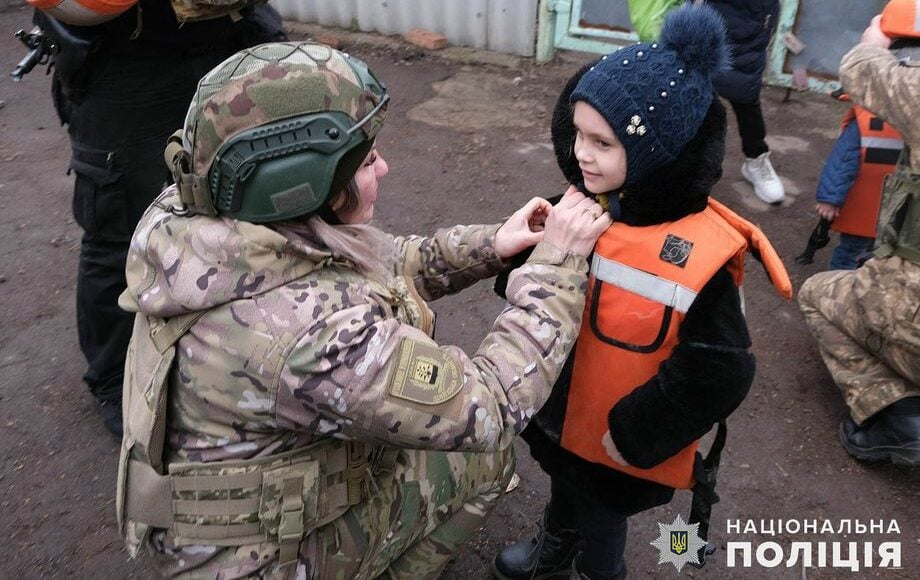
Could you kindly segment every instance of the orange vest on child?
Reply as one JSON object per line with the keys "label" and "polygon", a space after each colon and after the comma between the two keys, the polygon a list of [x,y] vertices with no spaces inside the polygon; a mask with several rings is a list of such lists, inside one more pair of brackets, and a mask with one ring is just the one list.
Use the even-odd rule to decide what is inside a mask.
{"label": "orange vest on child", "polygon": [[874,114],[864,108],[854,105],[844,117],[843,126],[855,120],[858,125],[861,139],[860,168],[853,185],[848,192],[844,203],[831,225],[832,229],[839,232],[871,238],[875,238],[883,182],[886,175],[893,172],[899,155],[904,146],[903,138],[899,132]]}
{"label": "orange vest on child", "polygon": [[605,449],[604,438],[609,439],[607,415],[618,401],[653,377],[678,343],[678,329],[696,296],[723,265],[727,265],[736,284],[740,286],[744,273],[743,254],[749,246],[760,253],[772,281],[785,298],[792,298],[791,283],[778,255],[760,230],[711,197],[707,209],[673,222],[638,228],[615,222],[599,239],[595,248],[582,327],[577,342],[561,442],[564,448],[589,461],[602,464],[634,476],[678,488],[693,488],[693,467],[698,441],[651,469],[641,469],[616,463]]}

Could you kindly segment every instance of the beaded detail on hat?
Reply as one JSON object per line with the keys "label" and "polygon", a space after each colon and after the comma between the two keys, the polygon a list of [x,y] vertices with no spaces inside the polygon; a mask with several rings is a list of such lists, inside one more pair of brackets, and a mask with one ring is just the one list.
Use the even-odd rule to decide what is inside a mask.
{"label": "beaded detail on hat", "polygon": [[638,115],[633,115],[630,120],[629,124],[626,128],[626,134],[631,135],[637,134],[639,137],[644,136],[647,130],[645,126],[641,124],[642,120]]}

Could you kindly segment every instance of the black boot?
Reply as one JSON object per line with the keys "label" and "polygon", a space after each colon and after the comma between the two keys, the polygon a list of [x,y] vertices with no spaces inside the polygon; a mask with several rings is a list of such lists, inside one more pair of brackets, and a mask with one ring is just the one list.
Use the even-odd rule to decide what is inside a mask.
{"label": "black boot", "polygon": [[538,532],[534,537],[520,541],[500,551],[493,560],[492,570],[494,578],[501,580],[542,580],[554,578],[568,578],[571,571],[572,562],[577,551],[580,536],[577,530],[547,530],[545,517],[538,524]]}
{"label": "black boot", "polygon": [[117,437],[122,437],[123,432],[122,402],[120,396],[116,399],[106,400],[96,400],[98,412],[102,419],[107,430]]}
{"label": "black boot", "polygon": [[920,397],[909,397],[895,402],[871,417],[860,427],[849,417],[841,423],[839,431],[841,443],[847,452],[858,459],[866,461],[890,461],[896,464],[915,466],[920,465]]}
{"label": "black boot", "polygon": [[577,557],[573,559],[570,574],[569,580],[591,580],[588,576],[584,574],[579,571],[578,566]]}

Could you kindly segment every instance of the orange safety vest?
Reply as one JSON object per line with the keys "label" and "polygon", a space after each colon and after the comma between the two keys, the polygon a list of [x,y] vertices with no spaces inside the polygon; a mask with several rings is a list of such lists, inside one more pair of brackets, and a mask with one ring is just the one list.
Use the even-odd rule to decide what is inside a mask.
{"label": "orange safety vest", "polygon": [[673,222],[637,228],[616,222],[598,240],[593,258],[583,323],[577,342],[561,442],[564,448],[589,461],[602,464],[634,476],[678,488],[693,488],[693,467],[698,441],[651,469],[641,469],[616,463],[606,450],[603,439],[609,438],[607,418],[609,412],[618,401],[653,377],[678,343],[678,328],[697,295],[722,266],[726,264],[736,284],[740,286],[744,273],[743,253],[749,247],[759,252],[771,280],[787,300],[792,296],[791,283],[778,255],[760,230],[710,197],[707,209]]}
{"label": "orange safety vest", "polygon": [[861,136],[860,168],[853,185],[848,192],[844,203],[831,225],[832,229],[839,232],[871,238],[875,238],[883,182],[886,175],[893,172],[904,143],[900,133],[873,113],[859,106],[853,106],[844,117],[843,128],[855,119]]}

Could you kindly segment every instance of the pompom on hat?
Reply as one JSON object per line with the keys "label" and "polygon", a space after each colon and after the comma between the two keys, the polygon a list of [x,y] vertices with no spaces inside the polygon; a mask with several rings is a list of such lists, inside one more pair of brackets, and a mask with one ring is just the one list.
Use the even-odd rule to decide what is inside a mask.
{"label": "pompom on hat", "polygon": [[638,43],[605,56],[581,78],[571,96],[571,102],[583,101],[589,104],[603,116],[626,149],[627,163],[626,187],[641,180],[658,167],[674,161],[700,128],[713,98],[711,74],[729,65],[729,55],[722,18],[716,11],[704,4],[683,6],[669,13],[662,28],[660,40],[652,43]]}

